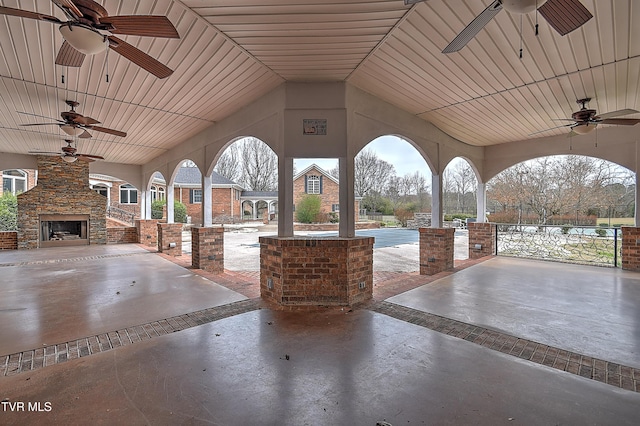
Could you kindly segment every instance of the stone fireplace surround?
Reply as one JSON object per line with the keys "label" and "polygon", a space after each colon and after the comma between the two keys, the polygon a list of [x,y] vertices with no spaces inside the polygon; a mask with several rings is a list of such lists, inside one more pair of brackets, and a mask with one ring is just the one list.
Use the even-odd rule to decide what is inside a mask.
{"label": "stone fireplace surround", "polygon": [[[26,192],[18,195],[18,249],[29,249],[60,245],[107,244],[106,213],[107,198],[90,189],[89,182],[89,163],[82,161],[67,163],[57,156],[38,156],[38,177],[37,186]],[[56,221],[68,221],[81,222],[86,220],[86,225],[75,225],[65,230],[63,223],[59,229],[63,232],[52,241],[43,235],[43,230],[52,231],[49,223],[43,226],[43,222],[51,222],[52,218]],[[65,231],[70,236],[66,239],[62,236]],[[84,236],[81,230],[85,227]]]}

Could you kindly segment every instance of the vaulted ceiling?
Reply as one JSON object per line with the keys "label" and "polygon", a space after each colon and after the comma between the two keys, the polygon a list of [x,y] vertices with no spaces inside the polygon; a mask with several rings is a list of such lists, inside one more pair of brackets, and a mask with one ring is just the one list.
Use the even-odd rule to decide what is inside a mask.
{"label": "vaulted ceiling", "polygon": [[[401,0],[99,0],[110,15],[165,15],[177,27],[180,40],[123,35],[119,37],[170,67],[175,73],[161,80],[114,52],[89,56],[79,68],[57,66],[54,61],[63,41],[56,24],[14,16],[0,16],[0,154],[59,150],[66,136],[57,126],[21,126],[60,118],[61,112],[70,110],[64,100],[79,101],[76,111],[99,120],[104,127],[128,132],[127,138],[93,131],[93,139],[79,140],[79,152],[104,156],[106,161],[142,165],[255,100],[286,81],[345,81],[432,123],[456,139],[479,147],[566,133],[566,128],[530,135],[565,123],[553,119],[568,117],[579,108],[575,100],[590,97],[589,107],[601,113],[625,109],[640,110],[640,2],[631,0],[580,0],[595,17],[565,37],[555,32],[539,14],[516,15],[503,10],[458,53],[442,54],[445,45],[493,1],[487,0],[430,0],[406,7]],[[67,19],[58,7],[46,0],[0,0],[0,5]],[[540,35],[533,34],[537,19]],[[640,133],[640,124],[629,129]],[[638,113],[624,118],[640,118]]]}

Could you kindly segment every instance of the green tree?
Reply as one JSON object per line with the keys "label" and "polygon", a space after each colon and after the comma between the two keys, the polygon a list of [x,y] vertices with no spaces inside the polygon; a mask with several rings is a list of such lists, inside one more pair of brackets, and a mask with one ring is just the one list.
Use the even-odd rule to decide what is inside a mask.
{"label": "green tree", "polygon": [[2,196],[0,196],[0,231],[13,231],[17,230],[17,215],[18,211],[17,204],[17,197],[10,192],[4,192]]}
{"label": "green tree", "polygon": [[301,223],[310,223],[317,222],[321,214],[321,200],[318,195],[310,194],[306,194],[301,199],[296,207],[296,220]]}

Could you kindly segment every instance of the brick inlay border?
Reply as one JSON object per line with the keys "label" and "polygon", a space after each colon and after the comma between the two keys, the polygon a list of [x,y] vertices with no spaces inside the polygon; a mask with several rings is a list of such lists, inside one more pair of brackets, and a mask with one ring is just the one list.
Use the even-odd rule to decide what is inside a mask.
{"label": "brick inlay border", "polygon": [[490,349],[543,365],[630,391],[640,392],[640,369],[635,368],[599,359],[557,348],[471,324],[402,306],[388,302],[382,301],[370,307],[372,311],[468,341]]}
{"label": "brick inlay border", "polygon": [[110,254],[87,256],[71,258],[53,259],[17,262],[5,263],[0,263],[0,267],[9,267],[22,266],[44,264],[64,263],[71,262],[94,260],[108,258],[112,258],[127,257],[136,255],[140,255],[155,254],[152,252],[133,252],[131,253],[124,253]]}
{"label": "brick inlay border", "polygon": [[36,370],[45,367],[121,347],[204,324],[241,314],[260,309],[260,299],[255,298],[205,309],[160,320],[70,341],[8,355],[0,356],[0,373],[4,376],[10,376],[24,372]]}

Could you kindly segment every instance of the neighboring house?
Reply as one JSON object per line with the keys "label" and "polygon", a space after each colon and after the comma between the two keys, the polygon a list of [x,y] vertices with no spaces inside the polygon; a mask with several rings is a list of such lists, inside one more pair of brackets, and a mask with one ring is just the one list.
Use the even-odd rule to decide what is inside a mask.
{"label": "neighboring house", "polygon": [[[312,164],[294,176],[294,211],[296,206],[305,194],[311,194],[318,195],[321,199],[321,211],[325,213],[338,213],[340,210],[339,197],[339,183],[338,179],[332,176],[326,171],[315,164]],[[355,220],[357,221],[359,217],[359,209],[361,197],[356,197],[355,204]]]}
{"label": "neighboring house", "polygon": [[9,192],[15,195],[33,188],[36,184],[37,178],[37,172],[34,170],[23,170],[13,169],[11,170],[6,170],[0,171],[0,175],[2,178],[2,188],[0,188],[0,197],[4,192]]}

